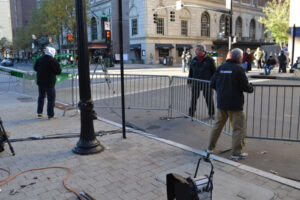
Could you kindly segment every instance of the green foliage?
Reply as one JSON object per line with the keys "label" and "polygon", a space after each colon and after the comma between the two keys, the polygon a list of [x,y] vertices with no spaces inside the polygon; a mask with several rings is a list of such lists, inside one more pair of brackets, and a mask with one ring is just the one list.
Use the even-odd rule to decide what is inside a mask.
{"label": "green foliage", "polygon": [[[38,38],[45,36],[50,36],[54,37],[55,41],[60,45],[61,38],[66,38],[66,35],[62,35],[65,33],[71,33],[74,37],[76,34],[76,27],[75,4],[75,0],[44,0],[40,2],[40,8],[32,10],[29,22],[27,26],[19,30],[14,41],[14,46],[20,48],[24,49],[30,46],[32,41],[31,36],[33,33]],[[87,5],[87,11],[89,8]]]}
{"label": "green foliage", "polygon": [[289,16],[290,0],[273,0],[268,2],[266,7],[262,9],[266,17],[260,17],[258,21],[264,24],[266,29],[264,33],[271,32],[271,38],[275,39],[276,43],[280,44],[280,45],[289,43],[288,42],[288,37],[289,37],[287,32],[289,28]]}
{"label": "green foliage", "polygon": [[12,45],[11,44],[6,37],[2,37],[0,40],[0,49],[4,48],[8,48]]}

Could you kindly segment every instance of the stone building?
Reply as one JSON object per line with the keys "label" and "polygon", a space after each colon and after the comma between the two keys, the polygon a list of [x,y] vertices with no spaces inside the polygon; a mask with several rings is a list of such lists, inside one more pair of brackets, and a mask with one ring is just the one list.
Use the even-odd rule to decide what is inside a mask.
{"label": "stone building", "polygon": [[6,37],[8,40],[8,41],[12,42],[12,32],[11,17],[11,13],[9,7],[10,9],[10,1],[8,0],[1,0],[0,3],[0,40],[2,37]]}
{"label": "stone building", "polygon": [[[193,47],[200,42],[206,44],[208,51],[217,51],[220,57],[224,57],[228,49],[228,39],[224,37],[225,20],[226,15],[221,12],[215,11],[207,8],[226,10],[225,6],[226,0],[212,0],[208,1],[202,0],[183,0],[184,7],[180,10],[175,10],[176,0],[151,0],[146,1],[138,0],[129,0],[128,5],[128,10],[124,9],[124,13],[128,12],[128,24],[124,26],[124,32],[128,34],[128,40],[124,39],[124,41],[128,41],[130,46],[129,57],[129,62],[142,63],[150,63],[150,53],[153,57],[154,63],[162,63],[163,59],[168,56],[172,56],[175,63],[181,63],[181,55],[184,49],[189,49],[193,52]],[[264,26],[258,22],[259,17],[263,16],[262,9],[267,0],[233,0],[232,34],[236,37],[236,41],[233,47],[239,47],[243,49],[248,47],[254,49],[263,44],[265,39]],[[91,10],[99,16],[103,13],[115,16],[115,9],[111,9],[116,1],[104,0],[91,0]],[[101,42],[101,28],[100,24],[103,18],[95,18],[97,26],[97,34]],[[175,11],[175,21],[170,21],[170,12]],[[154,23],[153,14],[157,13],[157,23]],[[113,43],[118,43],[118,40],[113,39]],[[111,16],[108,20],[113,21]],[[89,31],[93,32],[92,26]],[[114,28],[111,33],[114,34]],[[161,9],[156,8],[168,7]],[[90,41],[98,41],[90,39]],[[127,22],[125,15],[125,21]],[[174,5],[174,7],[169,6]]]}
{"label": "stone building", "polygon": [[19,28],[25,26],[26,26],[29,21],[30,15],[32,11],[32,10],[37,8],[37,0],[25,0],[27,1],[21,0],[10,0],[10,7],[11,13],[12,25],[13,37],[17,36],[16,35],[17,28]]}
{"label": "stone building", "polygon": [[[111,53],[114,55],[119,53],[119,30],[118,17],[119,19],[118,10],[118,0],[90,0],[90,9],[88,15],[90,19],[90,24],[88,28],[88,33],[89,49],[91,57],[97,49],[102,54],[106,54],[108,46],[106,42],[105,27],[106,22],[109,22],[109,28],[111,31]],[[129,39],[128,8],[129,4],[128,0],[122,0],[123,24],[123,33],[124,43],[123,41],[124,54],[129,54]]]}

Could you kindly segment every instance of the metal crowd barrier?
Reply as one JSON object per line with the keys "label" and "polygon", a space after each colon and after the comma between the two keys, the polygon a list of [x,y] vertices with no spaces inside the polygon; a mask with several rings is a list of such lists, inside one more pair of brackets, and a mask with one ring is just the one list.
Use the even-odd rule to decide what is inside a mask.
{"label": "metal crowd barrier", "polygon": [[[172,118],[175,113],[192,119],[207,126],[212,127],[214,122],[209,116],[209,110],[202,91],[211,91],[208,81],[175,76],[171,77],[167,76],[147,75],[132,75],[124,74],[125,88],[125,109],[165,110],[168,118]],[[300,85],[289,85],[271,84],[267,82],[267,84],[254,84],[254,92],[250,94],[245,93],[245,104],[244,109],[247,120],[247,137],[252,138],[292,141],[300,141],[300,124]],[[121,108],[121,99],[120,74],[112,74],[94,73],[91,77],[91,88],[93,101],[96,108]],[[26,72],[22,78],[12,76],[5,72],[0,72],[0,94],[8,90],[17,91],[35,97],[38,95],[34,75]],[[78,74],[73,78],[56,84],[57,100],[71,106],[76,105],[79,100]],[[195,112],[193,117],[189,117],[193,90],[188,86],[188,81],[195,85],[194,92],[201,87],[201,91],[198,98]],[[222,132],[231,136],[232,130],[229,121]],[[216,114],[216,94],[214,90],[212,95]]]}
{"label": "metal crowd barrier", "polygon": [[[164,110],[169,110],[170,98],[169,100],[170,84],[170,76],[138,75],[124,75],[125,89],[125,105],[126,109]],[[96,108],[120,108],[121,102],[120,74],[109,74],[95,73],[91,81],[91,88],[93,101]]]}
{"label": "metal crowd barrier", "polygon": [[[209,117],[209,111],[208,106],[214,106],[216,115],[217,111],[216,104],[216,94],[213,89],[212,94],[214,104],[207,104],[204,95],[204,91],[210,91],[209,81],[173,76],[174,77],[150,75],[125,75],[125,99],[126,109],[164,110],[168,111],[168,118],[172,118],[174,112],[182,116],[188,117],[195,121],[210,127],[213,126],[214,120]],[[247,137],[264,139],[294,141],[300,141],[299,131],[300,109],[300,85],[259,84],[254,84],[254,92],[250,94],[245,93],[245,103],[244,109],[247,120]],[[92,95],[95,107],[100,108],[121,108],[120,74],[108,74],[96,73],[91,81]],[[189,116],[189,110],[191,106],[192,97],[192,93],[199,89],[201,88],[197,102],[196,109],[193,117]],[[230,135],[232,134],[232,129],[229,120],[224,128],[223,133]],[[196,87],[189,87],[188,80]]]}
{"label": "metal crowd barrier", "polygon": [[[38,97],[38,87],[36,84],[36,76],[35,72],[30,71],[26,72],[27,71],[18,72],[18,75],[14,75],[13,76],[11,72],[0,71],[0,93],[11,92],[21,93],[31,97],[36,98]],[[76,96],[74,90],[75,78],[67,80],[57,83],[55,87],[56,89],[56,99],[57,101],[67,105],[67,107],[70,106],[75,105],[75,101],[74,97]]]}

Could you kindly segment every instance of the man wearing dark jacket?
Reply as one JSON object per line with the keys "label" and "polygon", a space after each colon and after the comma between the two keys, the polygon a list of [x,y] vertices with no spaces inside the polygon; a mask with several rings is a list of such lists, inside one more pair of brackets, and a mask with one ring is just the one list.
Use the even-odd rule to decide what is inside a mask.
{"label": "man wearing dark jacket", "polygon": [[216,89],[217,97],[217,118],[212,131],[210,138],[209,145],[206,151],[211,154],[215,147],[218,139],[223,128],[228,118],[230,119],[232,126],[233,133],[232,136],[232,156],[231,158],[236,160],[246,158],[247,154],[241,152],[243,139],[246,134],[246,130],[245,123],[246,125],[245,115],[243,110],[244,100],[244,96],[243,92],[253,93],[253,88],[252,84],[248,82],[244,69],[241,65],[242,62],[243,52],[241,49],[233,49],[231,53],[231,59],[227,60],[226,63],[220,66],[212,78],[211,83],[212,88]]}
{"label": "man wearing dark jacket", "polygon": [[287,58],[286,55],[285,55],[283,50],[281,50],[281,54],[278,56],[279,66],[279,73],[281,72],[286,73]]}
{"label": "man wearing dark jacket", "polygon": [[198,44],[195,51],[196,55],[192,60],[190,65],[189,76],[187,77],[195,79],[205,80],[206,81],[201,81],[193,80],[189,79],[188,82],[189,87],[191,87],[192,91],[191,105],[189,109],[189,114],[192,118],[193,117],[195,113],[198,98],[199,98],[200,93],[201,89],[205,98],[208,109],[209,116],[213,119],[215,113],[213,97],[213,92],[208,82],[216,71],[215,61],[211,57],[206,55],[206,48],[204,44]]}
{"label": "man wearing dark jacket", "polygon": [[38,104],[37,112],[38,116],[38,118],[42,118],[43,109],[45,96],[47,95],[48,104],[47,107],[47,111],[48,119],[54,119],[54,109],[56,93],[55,91],[56,75],[60,74],[61,73],[61,69],[59,64],[54,58],[56,52],[54,48],[50,47],[47,47],[45,51],[45,55],[41,57],[35,62],[34,69],[37,73],[37,83],[39,91]]}

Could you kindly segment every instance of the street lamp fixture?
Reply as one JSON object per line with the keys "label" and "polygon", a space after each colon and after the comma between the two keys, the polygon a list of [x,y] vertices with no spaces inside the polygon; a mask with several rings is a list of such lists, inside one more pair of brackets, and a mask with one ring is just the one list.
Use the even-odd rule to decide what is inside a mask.
{"label": "street lamp fixture", "polygon": [[77,32],[77,37],[78,51],[79,55],[78,56],[79,60],[78,64],[79,78],[79,85],[80,101],[78,105],[80,109],[81,121],[81,125],[80,138],[76,146],[72,151],[77,154],[84,155],[98,153],[104,150],[104,148],[97,139],[95,135],[92,113],[93,111],[93,103],[91,99],[90,76],[89,64],[88,51],[87,34],[86,15],[86,0],[76,0],[76,10]]}

